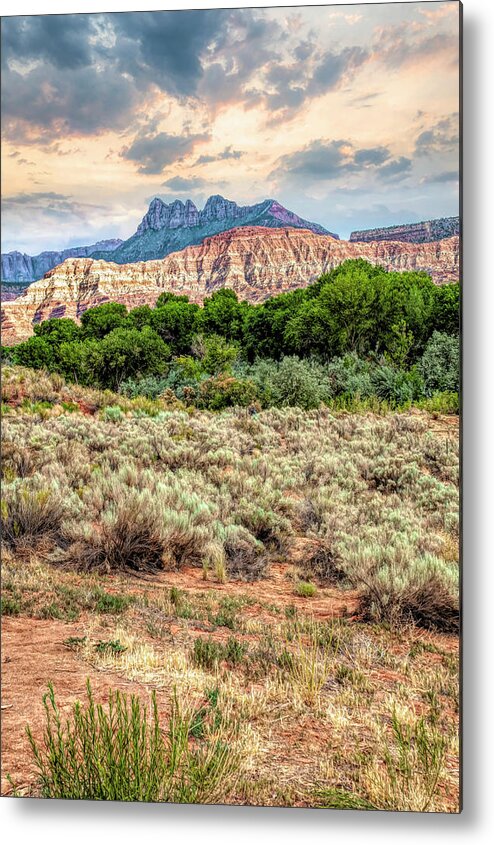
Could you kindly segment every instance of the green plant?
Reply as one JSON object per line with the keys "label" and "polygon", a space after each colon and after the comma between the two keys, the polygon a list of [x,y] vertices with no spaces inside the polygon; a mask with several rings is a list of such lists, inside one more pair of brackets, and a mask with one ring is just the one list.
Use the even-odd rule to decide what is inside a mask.
{"label": "green plant", "polygon": [[99,654],[111,654],[116,655],[124,653],[128,649],[122,645],[118,639],[117,640],[105,641],[100,640],[96,643],[95,647],[95,651]]}
{"label": "green plant", "polygon": [[192,655],[192,659],[195,665],[202,669],[211,670],[215,669],[220,661],[223,657],[223,650],[220,644],[210,638],[204,639],[199,637],[194,640]]}
{"label": "green plant", "polygon": [[134,600],[132,596],[107,593],[103,592],[98,596],[95,607],[98,612],[105,613],[112,613],[116,614],[124,612]]}
{"label": "green plant", "polygon": [[41,796],[52,798],[128,801],[168,801],[180,803],[213,802],[226,797],[236,780],[240,761],[230,746],[213,736],[202,741],[198,747],[192,746],[189,739],[193,722],[193,713],[182,710],[174,694],[167,734],[163,734],[160,728],[156,696],[153,692],[150,715],[138,697],[110,691],[107,709],[95,702],[89,681],[87,681],[87,704],[75,703],[70,717],[64,724],[56,702],[52,684],[43,699],[45,714],[45,728],[42,744],[37,743],[29,726],[27,733],[38,777]]}
{"label": "green plant", "polygon": [[392,743],[387,743],[384,752],[384,761],[387,773],[387,781],[383,797],[386,806],[401,809],[412,809],[422,812],[427,811],[433,798],[444,766],[445,750],[445,741],[436,728],[427,726],[424,718],[419,718],[412,724],[402,723],[394,710],[392,717]]}
{"label": "green plant", "polygon": [[295,587],[295,591],[297,595],[301,597],[308,598],[314,597],[317,593],[317,589],[315,585],[309,582],[299,581]]}

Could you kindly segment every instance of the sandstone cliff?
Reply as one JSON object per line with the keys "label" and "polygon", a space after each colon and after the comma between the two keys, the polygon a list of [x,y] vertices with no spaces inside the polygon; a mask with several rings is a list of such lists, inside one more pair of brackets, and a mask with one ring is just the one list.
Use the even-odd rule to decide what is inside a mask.
{"label": "sandstone cliff", "polygon": [[146,303],[152,306],[163,289],[185,295],[198,304],[217,289],[227,287],[235,290],[240,298],[258,302],[287,290],[307,286],[322,274],[350,258],[362,258],[391,270],[424,270],[439,284],[459,280],[459,238],[454,237],[427,244],[407,244],[396,242],[350,243],[304,230],[242,227],[204,240],[200,245],[190,246],[163,259],[122,265],[88,258],[68,259],[47,273],[43,279],[32,284],[20,298],[4,304],[2,314],[3,344],[14,343],[31,335],[33,324],[49,318],[66,316],[77,319],[84,310],[106,301],[120,301],[131,307]]}

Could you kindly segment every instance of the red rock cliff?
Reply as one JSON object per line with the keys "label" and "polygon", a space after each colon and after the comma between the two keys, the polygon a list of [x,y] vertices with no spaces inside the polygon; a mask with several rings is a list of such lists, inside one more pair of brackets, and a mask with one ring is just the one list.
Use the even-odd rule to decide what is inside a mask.
{"label": "red rock cliff", "polygon": [[394,242],[353,243],[315,234],[307,230],[253,227],[234,229],[207,239],[200,245],[190,246],[163,259],[122,265],[88,258],[70,258],[45,274],[44,278],[30,285],[23,295],[14,301],[5,303],[2,310],[2,340],[5,345],[15,343],[31,335],[33,324],[52,317],[69,317],[77,319],[84,310],[107,301],[124,302],[129,308],[145,303],[153,305],[160,293],[165,290],[188,295],[191,301],[200,302],[217,289],[227,287],[235,290],[241,299],[258,302],[284,291],[306,286],[318,277],[348,259],[361,258],[390,270],[420,270],[428,272],[437,284],[455,281],[459,279],[459,240],[457,236],[434,242],[417,244]]}

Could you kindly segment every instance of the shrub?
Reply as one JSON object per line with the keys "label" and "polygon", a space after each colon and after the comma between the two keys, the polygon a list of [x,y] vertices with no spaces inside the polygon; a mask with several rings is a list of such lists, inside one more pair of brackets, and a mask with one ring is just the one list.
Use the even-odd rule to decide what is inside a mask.
{"label": "shrub", "polygon": [[36,546],[42,541],[52,545],[60,536],[62,524],[65,514],[65,507],[61,498],[58,494],[47,489],[38,489],[25,487],[15,484],[4,490],[1,507],[2,525],[2,540],[9,547],[17,550]]}
{"label": "shrub", "polygon": [[248,531],[241,526],[226,526],[224,530],[224,539],[223,544],[228,572],[232,577],[240,577],[246,580],[255,580],[262,577],[267,567],[268,561],[262,543],[256,541]]}
{"label": "shrub", "polygon": [[68,720],[63,724],[51,684],[43,700],[46,718],[43,744],[38,746],[29,727],[27,733],[39,780],[41,795],[46,798],[189,803],[209,803],[225,797],[234,784],[239,768],[239,760],[230,747],[213,738],[191,745],[190,738],[194,714],[181,709],[176,694],[173,699],[167,735],[160,728],[156,696],[153,691],[150,715],[138,697],[110,691],[107,709],[95,702],[89,681],[87,681],[87,704],[76,703]]}
{"label": "shrub", "polygon": [[280,407],[287,406],[297,406],[307,410],[318,407],[322,401],[329,398],[329,391],[327,387],[327,376],[324,369],[309,361],[303,361],[296,356],[284,357],[272,379],[272,386],[273,404]]}
{"label": "shrub", "polygon": [[219,411],[229,407],[245,407],[250,405],[256,401],[257,397],[257,392],[254,384],[250,381],[242,381],[232,376],[223,374],[204,380],[199,386],[197,402],[198,407],[215,411]]}
{"label": "shrub", "polygon": [[66,529],[66,538],[69,542],[68,547],[61,558],[62,565],[82,571],[108,573],[126,571],[132,573],[154,572],[163,568],[164,543],[158,518],[155,511],[137,494],[130,494],[116,505],[111,505],[102,516],[101,523],[96,529],[91,525],[72,525]]}
{"label": "shrub", "polygon": [[418,369],[421,374],[425,384],[425,389],[427,396],[432,396],[435,391],[443,392],[458,393],[459,389],[460,367],[460,345],[458,336],[450,335],[434,331],[418,364]]}
{"label": "shrub", "polygon": [[387,548],[377,546],[371,547],[356,555],[350,563],[350,577],[356,586],[361,588],[361,611],[364,618],[371,621],[383,621],[396,625],[414,623],[424,627],[448,632],[457,632],[459,628],[458,585],[458,573],[453,566],[429,554],[418,556],[404,546],[390,544]]}
{"label": "shrub", "polygon": [[337,584],[344,580],[346,576],[340,557],[336,551],[334,542],[331,537],[322,537],[313,540],[305,555],[301,564],[301,568],[306,577],[311,577],[319,579],[322,582],[330,584]]}

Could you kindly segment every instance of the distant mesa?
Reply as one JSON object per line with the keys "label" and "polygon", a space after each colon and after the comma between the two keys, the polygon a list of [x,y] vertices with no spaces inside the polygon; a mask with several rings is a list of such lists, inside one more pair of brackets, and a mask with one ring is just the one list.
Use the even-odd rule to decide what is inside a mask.
{"label": "distant mesa", "polygon": [[350,234],[350,242],[397,241],[412,243],[424,243],[437,241],[452,236],[460,235],[460,217],[448,217],[413,223],[373,229],[355,231]]}

